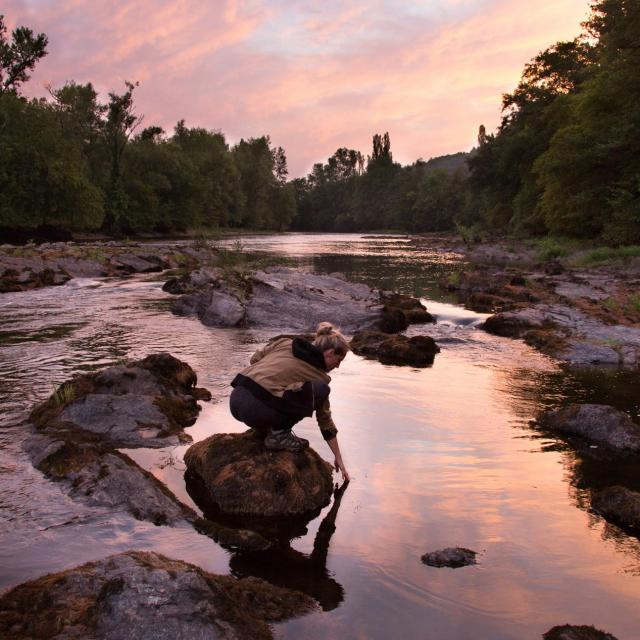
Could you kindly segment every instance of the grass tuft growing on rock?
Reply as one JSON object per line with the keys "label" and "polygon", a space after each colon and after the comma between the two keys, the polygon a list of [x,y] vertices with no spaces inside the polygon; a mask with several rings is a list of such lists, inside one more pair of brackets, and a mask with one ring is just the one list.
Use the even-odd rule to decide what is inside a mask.
{"label": "grass tuft growing on rock", "polygon": [[640,257],[640,246],[636,245],[628,245],[630,246],[612,247],[601,247],[595,248],[577,257],[571,261],[572,266],[590,266],[601,265],[611,263],[619,263],[635,257]]}

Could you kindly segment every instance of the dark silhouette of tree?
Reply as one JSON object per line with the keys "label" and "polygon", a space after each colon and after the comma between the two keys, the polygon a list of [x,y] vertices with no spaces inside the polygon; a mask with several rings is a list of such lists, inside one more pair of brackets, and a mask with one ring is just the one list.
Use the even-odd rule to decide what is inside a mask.
{"label": "dark silhouette of tree", "polygon": [[110,233],[119,233],[126,213],[126,194],[122,187],[122,159],[129,141],[133,133],[142,120],[142,117],[135,114],[133,100],[133,91],[139,84],[125,81],[126,91],[122,94],[109,92],[109,102],[107,106],[106,119],[103,124],[102,133],[108,151],[110,164],[110,173],[107,194],[104,226]]}
{"label": "dark silhouette of tree", "polygon": [[17,93],[20,85],[29,79],[29,72],[33,70],[37,62],[47,54],[48,37],[43,33],[34,36],[33,31],[26,27],[18,27],[11,33],[11,41],[7,41],[7,29],[4,23],[4,16],[0,14],[0,94],[11,92]]}

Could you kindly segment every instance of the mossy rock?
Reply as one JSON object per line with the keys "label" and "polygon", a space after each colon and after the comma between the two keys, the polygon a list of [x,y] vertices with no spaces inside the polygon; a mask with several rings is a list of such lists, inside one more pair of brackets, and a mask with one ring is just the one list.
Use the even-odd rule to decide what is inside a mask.
{"label": "mossy rock", "polygon": [[204,510],[253,517],[265,518],[299,516],[317,511],[329,503],[333,490],[332,467],[312,449],[306,449],[300,452],[279,451],[275,452],[265,449],[261,438],[250,431],[240,434],[217,434],[193,445],[187,451],[184,458],[187,469],[186,476],[187,482],[194,490],[192,494]]}

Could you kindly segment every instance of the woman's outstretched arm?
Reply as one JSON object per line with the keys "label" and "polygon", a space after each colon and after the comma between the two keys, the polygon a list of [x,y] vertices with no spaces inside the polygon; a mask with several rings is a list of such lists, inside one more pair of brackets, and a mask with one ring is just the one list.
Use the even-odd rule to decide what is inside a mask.
{"label": "woman's outstretched arm", "polygon": [[326,441],[331,450],[335,457],[334,464],[336,471],[340,471],[344,480],[349,482],[350,477],[343,462],[337,438],[336,436]]}

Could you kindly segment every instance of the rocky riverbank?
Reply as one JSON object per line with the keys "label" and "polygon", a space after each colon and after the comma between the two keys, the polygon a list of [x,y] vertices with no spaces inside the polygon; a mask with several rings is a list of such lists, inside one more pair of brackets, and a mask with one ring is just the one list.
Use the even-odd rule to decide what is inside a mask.
{"label": "rocky riverbank", "polygon": [[[640,258],[634,257],[594,266],[584,266],[586,254],[582,253],[542,261],[530,245],[499,242],[475,247],[467,251],[468,267],[452,274],[440,283],[442,287],[457,294],[465,305],[477,311],[494,312],[482,326],[488,332],[507,337],[518,338],[556,360],[568,371],[590,370],[605,375],[621,370],[639,371],[640,362]],[[573,404],[542,412],[530,424],[536,428],[551,431],[560,436],[590,459],[611,461],[640,459],[640,426],[625,413],[612,406],[585,403]],[[621,526],[634,535],[640,536],[640,491],[614,483],[610,486],[594,488],[590,493],[591,509],[609,521]]]}
{"label": "rocky riverbank", "polygon": [[515,246],[497,242],[476,247],[467,252],[469,267],[451,274],[440,283],[442,287],[457,294],[464,304],[477,311],[494,313],[484,324],[485,330],[498,335],[523,339],[531,346],[571,367],[602,367],[632,369],[640,368],[640,258],[594,266],[581,266],[580,257],[575,255],[546,261],[538,258],[532,248],[527,245]]}
{"label": "rocky riverbank", "polygon": [[87,243],[60,242],[21,246],[0,245],[0,293],[26,291],[43,287],[61,285],[73,278],[117,277],[140,273],[159,272],[168,269],[193,269],[200,265],[224,261],[227,255],[224,250],[206,242],[194,242],[190,244],[167,243],[150,245],[143,243],[107,241]]}

